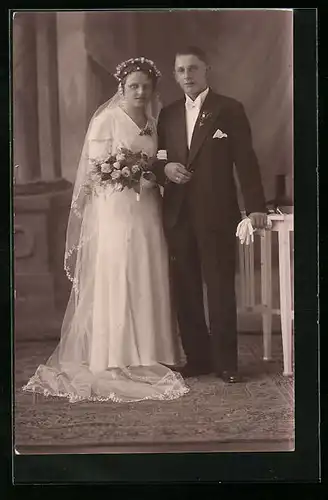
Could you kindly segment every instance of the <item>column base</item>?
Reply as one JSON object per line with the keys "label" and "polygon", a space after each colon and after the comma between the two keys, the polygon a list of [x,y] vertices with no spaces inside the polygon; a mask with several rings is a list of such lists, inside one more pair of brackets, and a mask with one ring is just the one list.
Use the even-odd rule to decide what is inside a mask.
{"label": "column base", "polygon": [[15,264],[14,275],[15,297],[15,334],[19,340],[60,337],[60,327],[72,284],[67,279],[63,267],[66,231],[72,193],[72,185],[63,178],[51,183],[39,182],[15,186],[14,205],[14,231],[15,235],[14,252]]}

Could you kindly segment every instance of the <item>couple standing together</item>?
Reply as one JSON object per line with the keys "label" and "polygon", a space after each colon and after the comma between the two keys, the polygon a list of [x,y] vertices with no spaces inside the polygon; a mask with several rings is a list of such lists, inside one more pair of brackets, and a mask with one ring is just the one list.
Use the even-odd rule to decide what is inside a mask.
{"label": "couple standing together", "polygon": [[[76,178],[67,231],[65,268],[73,286],[63,323],[60,342],[46,363],[40,366],[23,389],[47,395],[68,397],[72,402],[86,399],[125,402],[149,399],[176,399],[189,391],[184,378],[214,373],[228,384],[239,381],[237,353],[237,319],[235,295],[235,268],[236,228],[241,218],[234,179],[233,164],[237,170],[247,213],[255,229],[266,226],[266,209],[258,164],[252,145],[251,130],[242,105],[233,99],[215,93],[208,85],[208,66],[205,54],[195,46],[176,53],[175,61],[175,78],[185,94],[184,98],[160,110],[158,118],[156,85],[160,74],[153,61],[143,58],[130,59],[119,65],[115,75],[119,83],[116,95],[97,110],[91,121],[86,137]],[[94,160],[114,155],[123,147],[135,152],[144,151],[151,159],[151,175],[141,180],[140,196],[126,186],[122,191],[100,186],[90,197],[84,188]],[[204,317],[203,282],[208,290],[209,331]],[[182,351],[179,335],[187,363],[180,369]],[[158,185],[163,187],[163,198]]]}

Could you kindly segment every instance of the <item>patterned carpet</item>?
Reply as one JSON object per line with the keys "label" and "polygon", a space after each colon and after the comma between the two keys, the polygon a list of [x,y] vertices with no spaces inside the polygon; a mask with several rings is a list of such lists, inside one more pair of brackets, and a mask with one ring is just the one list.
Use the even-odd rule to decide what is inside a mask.
{"label": "patterned carpet", "polygon": [[242,442],[262,442],[267,443],[279,441],[289,443],[288,450],[294,438],[294,389],[293,378],[282,377],[282,358],[281,339],[279,335],[273,335],[273,361],[269,363],[262,362],[262,340],[260,335],[244,335],[239,336],[239,352],[241,372],[246,376],[243,384],[227,385],[213,376],[206,376],[187,380],[191,391],[180,399],[168,402],[146,402],[119,404],[110,402],[88,402],[71,404],[65,400],[24,393],[21,388],[34,372],[38,364],[43,363],[54,348],[55,344],[50,342],[20,342],[16,344],[15,363],[15,384],[16,388],[15,409],[15,446],[77,446],[81,447],[100,446],[135,445],[161,443],[204,443]]}

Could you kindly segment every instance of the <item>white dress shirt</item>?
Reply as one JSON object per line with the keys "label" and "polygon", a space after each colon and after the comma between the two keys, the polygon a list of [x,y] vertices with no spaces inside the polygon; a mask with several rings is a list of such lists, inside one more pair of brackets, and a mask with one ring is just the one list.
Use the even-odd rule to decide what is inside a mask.
{"label": "white dress shirt", "polygon": [[210,88],[206,88],[201,94],[200,93],[194,101],[188,95],[184,96],[186,97],[185,105],[186,109],[186,120],[187,138],[188,148],[190,149],[191,140],[196,121],[198,117],[199,112],[208,93],[209,89]]}

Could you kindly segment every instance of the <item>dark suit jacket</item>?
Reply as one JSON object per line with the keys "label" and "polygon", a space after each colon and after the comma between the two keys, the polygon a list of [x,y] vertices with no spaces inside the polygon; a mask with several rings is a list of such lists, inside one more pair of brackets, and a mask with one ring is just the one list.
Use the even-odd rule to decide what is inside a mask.
{"label": "dark suit jacket", "polygon": [[[266,211],[265,202],[258,163],[252,144],[251,129],[242,104],[235,100],[215,93],[210,89],[197,119],[189,152],[187,145],[185,106],[184,98],[173,103],[161,111],[158,124],[159,149],[167,150],[168,161],[157,161],[154,166],[158,181],[164,186],[163,208],[164,212],[164,227],[169,228],[175,225],[184,199],[188,198],[193,215],[199,226],[206,230],[234,231],[241,218],[233,172],[233,167],[235,163],[245,204],[246,213]],[[165,179],[164,167],[167,162],[179,162],[193,172],[193,178],[187,183],[181,186]],[[226,138],[212,139],[218,128],[226,134]]]}

